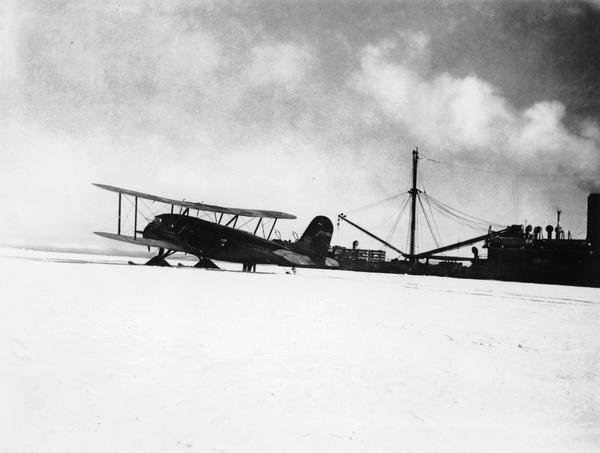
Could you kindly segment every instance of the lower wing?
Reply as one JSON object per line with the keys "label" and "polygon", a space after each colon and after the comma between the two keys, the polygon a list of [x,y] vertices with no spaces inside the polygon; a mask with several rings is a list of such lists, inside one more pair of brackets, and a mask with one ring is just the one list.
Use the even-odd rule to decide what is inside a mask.
{"label": "lower wing", "polygon": [[97,235],[105,238],[142,246],[155,247],[170,250],[184,251],[181,246],[174,243],[168,241],[151,239],[143,238],[133,238],[133,237],[103,232],[93,232]]}

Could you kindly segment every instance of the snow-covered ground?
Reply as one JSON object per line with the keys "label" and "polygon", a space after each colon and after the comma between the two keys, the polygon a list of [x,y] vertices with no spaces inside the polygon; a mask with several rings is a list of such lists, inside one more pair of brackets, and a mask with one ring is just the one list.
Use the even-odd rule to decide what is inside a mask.
{"label": "snow-covered ground", "polygon": [[159,452],[190,451],[215,452],[441,452],[591,452],[600,450],[600,289],[300,269],[295,276],[280,268],[258,268],[259,273],[119,265],[129,260],[122,257],[85,256],[0,249],[0,452]]}

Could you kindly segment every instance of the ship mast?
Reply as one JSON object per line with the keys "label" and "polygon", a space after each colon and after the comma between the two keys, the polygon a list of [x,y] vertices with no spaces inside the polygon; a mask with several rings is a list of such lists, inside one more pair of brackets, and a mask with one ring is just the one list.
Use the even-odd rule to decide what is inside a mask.
{"label": "ship mast", "polygon": [[417,198],[419,191],[417,188],[417,169],[418,161],[419,157],[418,148],[417,148],[411,152],[413,157],[412,162],[412,171],[413,169],[412,187],[409,193],[411,196],[411,211],[410,234],[410,251],[409,253],[411,262],[415,262],[415,242],[416,220],[416,206]]}

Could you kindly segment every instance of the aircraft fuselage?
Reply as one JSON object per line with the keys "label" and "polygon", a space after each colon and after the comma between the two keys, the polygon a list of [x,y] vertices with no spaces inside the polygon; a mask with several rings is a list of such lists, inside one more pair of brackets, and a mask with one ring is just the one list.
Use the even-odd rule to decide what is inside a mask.
{"label": "aircraft fuselage", "polygon": [[291,265],[288,261],[273,252],[288,248],[248,232],[194,217],[178,214],[161,214],[145,227],[143,234],[143,238],[162,240],[177,244],[185,252],[196,256],[200,259],[206,258],[224,261],[257,264]]}

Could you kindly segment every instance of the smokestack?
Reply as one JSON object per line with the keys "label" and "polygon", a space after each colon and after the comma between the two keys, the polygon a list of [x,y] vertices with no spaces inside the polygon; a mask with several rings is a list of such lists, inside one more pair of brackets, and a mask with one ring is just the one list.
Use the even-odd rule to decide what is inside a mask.
{"label": "smokestack", "polygon": [[597,252],[600,252],[600,193],[593,193],[588,196],[588,205],[587,228],[587,241],[592,244],[592,249]]}

